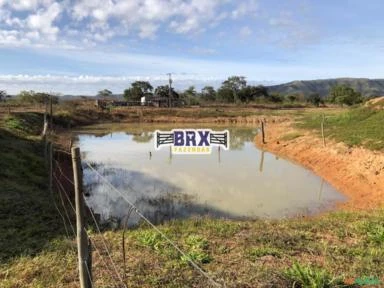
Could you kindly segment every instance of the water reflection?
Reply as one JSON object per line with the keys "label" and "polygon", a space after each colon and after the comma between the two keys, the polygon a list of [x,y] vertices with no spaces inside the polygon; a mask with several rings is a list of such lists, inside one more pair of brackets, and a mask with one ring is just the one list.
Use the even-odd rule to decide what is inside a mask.
{"label": "water reflection", "polygon": [[[158,223],[174,218],[184,218],[193,215],[209,215],[213,217],[238,218],[272,217],[277,218],[299,214],[311,214],[330,208],[334,203],[345,200],[343,196],[336,191],[327,183],[308,170],[256,148],[253,143],[257,129],[253,127],[230,127],[231,139],[231,151],[213,150],[211,155],[173,155],[171,149],[166,148],[155,152],[151,131],[158,130],[159,126],[124,126],[119,128],[124,132],[105,133],[106,128],[95,135],[89,132],[84,132],[77,137],[84,160],[96,164],[96,169],[137,206],[151,220]],[[111,219],[122,219],[127,215],[129,206],[118,193],[112,191],[91,171],[84,167],[84,182],[90,195],[86,203],[104,220]],[[135,224],[138,220],[131,215],[129,225]],[[163,130],[170,130],[175,127],[159,127]],[[204,127],[218,130],[224,127]]]}
{"label": "water reflection", "polygon": [[[167,131],[171,130],[175,128],[207,128],[207,126],[200,126],[201,124],[195,126],[185,125],[179,126],[159,125],[139,125],[131,126],[127,125],[123,125],[126,136],[132,136],[132,141],[139,143],[147,143],[152,142],[154,137],[153,133],[154,129],[160,130]],[[241,150],[246,142],[252,142],[259,129],[256,127],[224,127],[217,125],[210,128],[218,130],[223,129],[229,130],[230,134],[230,150]],[[117,130],[114,132],[122,132],[121,128],[114,126],[109,126],[107,130],[104,129],[105,125],[101,126],[96,125],[86,132],[93,136],[102,138],[106,136],[113,138],[113,130]],[[110,127],[112,131],[109,130]]]}
{"label": "water reflection", "polygon": [[264,161],[264,152],[265,154],[264,150],[259,150],[261,151],[261,155],[260,160],[259,170],[262,174],[263,171]]}

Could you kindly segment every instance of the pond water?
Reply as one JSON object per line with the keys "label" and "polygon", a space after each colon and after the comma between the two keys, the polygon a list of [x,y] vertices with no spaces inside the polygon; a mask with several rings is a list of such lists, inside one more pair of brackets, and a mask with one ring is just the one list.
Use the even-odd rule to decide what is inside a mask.
{"label": "pond water", "polygon": [[[322,179],[303,167],[260,150],[252,143],[258,131],[256,127],[230,127],[207,125],[202,127],[217,130],[229,129],[230,135],[230,150],[226,151],[215,148],[210,155],[173,155],[168,147],[155,151],[154,146],[153,131],[186,127],[181,125],[173,126],[137,125],[105,126],[95,126],[77,132],[76,140],[82,152],[82,161],[90,164],[114,186],[146,216],[156,223],[176,218],[185,218],[197,215],[235,219],[264,218],[279,218],[311,214],[330,209],[338,202],[345,201],[345,197]],[[87,205],[100,216],[101,221],[120,220],[128,215],[129,205],[121,194],[111,188],[93,171],[87,166],[83,164],[85,190],[87,194]],[[129,224],[137,224],[138,218],[131,214]]]}

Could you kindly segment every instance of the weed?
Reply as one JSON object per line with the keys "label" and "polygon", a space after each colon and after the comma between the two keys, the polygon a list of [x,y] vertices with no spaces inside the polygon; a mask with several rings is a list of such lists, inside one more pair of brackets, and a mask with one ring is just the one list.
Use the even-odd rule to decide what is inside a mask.
{"label": "weed", "polygon": [[315,288],[339,287],[343,285],[343,281],[339,278],[334,277],[329,274],[326,270],[305,265],[302,265],[298,263],[294,263],[292,267],[289,268],[283,273],[291,285],[290,287]]}
{"label": "weed", "polygon": [[208,245],[208,241],[204,238],[198,235],[189,235],[185,241],[185,242],[188,247],[188,252],[187,256],[183,256],[182,255],[181,260],[186,263],[190,259],[196,262],[203,263],[208,263],[212,260],[208,253],[207,254]]}
{"label": "weed", "polygon": [[153,249],[153,250],[161,252],[163,251],[166,245],[166,244],[163,238],[160,234],[155,231],[149,230],[143,230],[145,231],[140,231],[137,236],[137,240],[142,244]]}
{"label": "weed", "polygon": [[279,138],[280,141],[290,141],[300,137],[304,135],[303,134],[298,132],[290,132],[292,133],[288,133]]}
{"label": "weed", "polygon": [[367,233],[368,237],[368,240],[374,243],[379,244],[384,244],[384,226],[379,224],[371,227],[370,228]]}
{"label": "weed", "polygon": [[258,258],[265,256],[271,256],[279,258],[283,255],[282,254],[280,250],[272,247],[255,247],[251,249],[250,249],[248,253],[248,254],[252,260],[256,260]]}

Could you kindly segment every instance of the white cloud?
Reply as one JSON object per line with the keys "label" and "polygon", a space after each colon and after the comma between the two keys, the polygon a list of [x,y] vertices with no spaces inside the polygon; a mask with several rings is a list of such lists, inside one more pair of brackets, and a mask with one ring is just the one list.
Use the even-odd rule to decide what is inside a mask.
{"label": "white cloud", "polygon": [[[168,75],[134,76],[119,76],[121,77],[87,75],[71,76],[39,75],[30,75],[26,74],[12,75],[0,75],[0,85],[1,89],[5,89],[9,94],[16,94],[23,90],[33,90],[37,92],[53,92],[65,94],[80,95],[96,95],[97,91],[107,88],[115,93],[119,94],[134,81],[149,81],[154,86],[165,85],[168,81]],[[181,90],[194,85],[198,90],[207,85],[211,85],[217,87],[221,84],[224,79],[216,77],[210,77],[188,74],[174,74],[173,76],[175,87]],[[277,82],[259,81],[250,81],[254,85],[260,85],[258,84],[271,85]]]}
{"label": "white cloud", "polygon": [[139,34],[140,38],[146,38],[153,39],[155,38],[155,34],[159,26],[151,23],[146,23],[140,26],[140,30]]}
{"label": "white cloud", "polygon": [[36,30],[48,35],[54,35],[58,33],[59,29],[58,27],[54,26],[53,27],[53,23],[60,14],[62,10],[61,6],[57,3],[53,3],[45,10],[40,10],[35,14],[30,15],[26,20],[27,25],[29,29],[34,30]]}
{"label": "white cloud", "polygon": [[259,7],[258,2],[257,0],[246,0],[248,1],[240,2],[240,4],[231,12],[231,16],[233,19],[237,19],[246,15],[251,14],[249,15],[254,15],[258,10]]}
{"label": "white cloud", "polygon": [[[264,12],[259,6],[259,0],[128,0],[65,0],[61,1],[49,0],[0,0],[0,30],[5,31],[19,30],[19,34],[1,43],[0,46],[8,45],[16,45],[49,46],[55,44],[85,48],[97,46],[97,43],[109,41],[114,38],[134,40],[141,39],[156,39],[159,33],[172,33],[184,35],[190,39],[197,35],[218,27],[221,23],[225,22],[239,29],[235,22],[243,23],[244,18],[251,21],[266,21],[272,29],[290,26],[296,29],[292,14],[277,11],[275,16],[267,18],[259,17]],[[240,32],[241,37],[248,37],[253,33],[249,27],[243,26]],[[10,32],[3,32],[3,37]]]}
{"label": "white cloud", "polygon": [[250,36],[250,34],[251,36],[253,32],[251,28],[247,26],[243,26],[240,30],[240,32],[239,32],[241,37],[245,38]]}
{"label": "white cloud", "polygon": [[8,2],[9,4],[13,9],[21,11],[26,10],[33,10],[37,9],[40,5],[43,6],[47,6],[49,5],[54,1],[50,0],[10,0],[6,1],[2,1],[4,2]]}

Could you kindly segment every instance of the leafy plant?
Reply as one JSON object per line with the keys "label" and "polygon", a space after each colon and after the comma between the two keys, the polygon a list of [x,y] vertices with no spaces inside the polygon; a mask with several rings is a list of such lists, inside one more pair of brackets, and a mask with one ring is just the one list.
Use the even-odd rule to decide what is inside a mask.
{"label": "leafy plant", "polygon": [[252,248],[249,252],[249,256],[254,259],[265,256],[269,256],[268,255],[280,258],[281,257],[281,253],[278,249],[269,247],[254,247],[256,248]]}
{"label": "leafy plant", "polygon": [[186,256],[182,256],[181,259],[182,261],[187,263],[189,259],[194,261],[197,262],[204,263],[208,263],[212,260],[208,253],[207,254],[208,245],[208,241],[204,238],[200,236],[196,235],[189,235],[186,240],[185,243],[186,241],[187,246],[189,246],[189,251]]}
{"label": "leafy plant", "polygon": [[162,252],[164,248],[166,243],[164,241],[163,237],[158,233],[154,231],[150,230],[144,230],[137,235],[137,240],[144,245],[149,247],[157,251]]}
{"label": "leafy plant", "polygon": [[376,225],[372,227],[371,226],[368,232],[368,239],[372,242],[376,243],[377,244],[384,244],[384,226],[382,225]]}
{"label": "leafy plant", "polygon": [[294,263],[292,267],[287,269],[284,273],[285,278],[291,282],[291,287],[314,288],[340,287],[346,287],[340,285],[343,285],[343,281],[339,278],[333,277],[325,270],[305,265],[302,265],[298,263]]}

